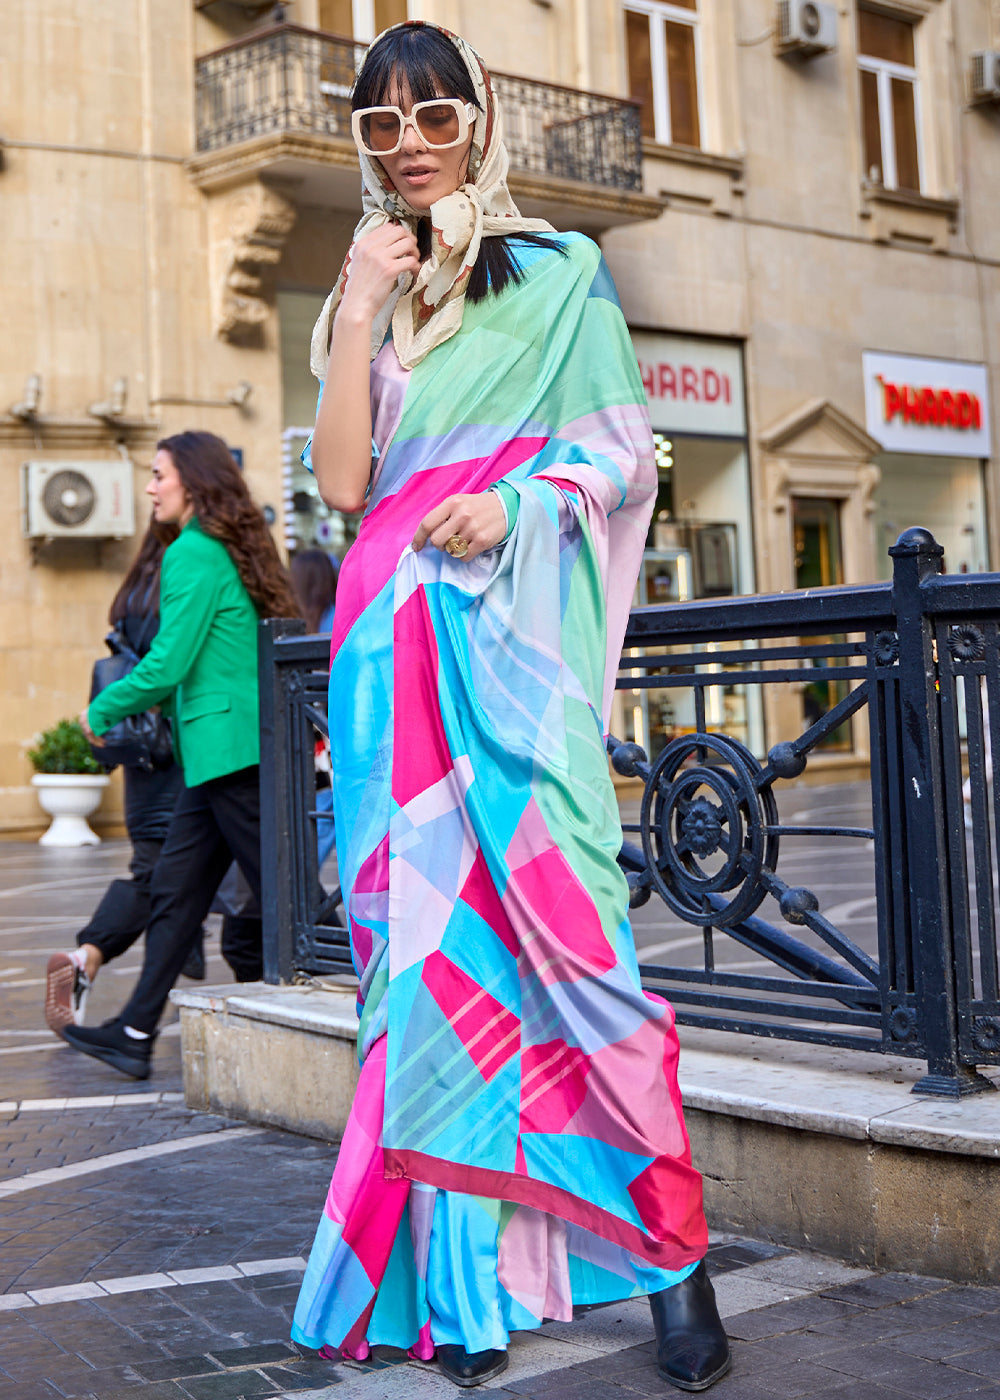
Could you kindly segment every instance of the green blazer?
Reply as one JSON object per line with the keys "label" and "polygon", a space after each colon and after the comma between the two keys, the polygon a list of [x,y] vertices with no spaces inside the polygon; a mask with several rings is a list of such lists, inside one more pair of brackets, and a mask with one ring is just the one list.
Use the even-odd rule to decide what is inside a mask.
{"label": "green blazer", "polygon": [[172,713],[175,751],[189,788],[260,762],[257,657],[257,612],[223,544],[204,533],[194,517],[164,553],[161,570],[160,627],[149,651],[129,675],[102,691],[89,706],[88,721],[97,736],[125,717],[162,704]]}

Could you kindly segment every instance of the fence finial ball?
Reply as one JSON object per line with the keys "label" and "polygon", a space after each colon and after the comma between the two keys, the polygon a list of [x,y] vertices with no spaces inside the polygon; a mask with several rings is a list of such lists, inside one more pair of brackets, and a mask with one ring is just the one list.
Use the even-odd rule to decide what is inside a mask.
{"label": "fence finial ball", "polygon": [[782,916],[791,924],[804,924],[808,913],[817,911],[819,906],[817,896],[805,887],[787,888],[780,897],[780,908]]}
{"label": "fence finial ball", "polygon": [[789,741],[784,741],[773,746],[768,753],[768,762],[780,778],[789,779],[796,777],[805,769],[807,762],[806,756],[798,751],[794,743]]}
{"label": "fence finial ball", "polygon": [[617,745],[611,756],[612,765],[620,775],[628,777],[636,776],[639,771],[637,764],[648,762],[646,751],[639,745],[628,741]]}
{"label": "fence finial ball", "polygon": [[944,552],[944,548],[934,538],[930,531],[923,527],[915,526],[907,529],[900,534],[895,544],[888,549],[890,556],[909,554],[922,554],[940,557]]}

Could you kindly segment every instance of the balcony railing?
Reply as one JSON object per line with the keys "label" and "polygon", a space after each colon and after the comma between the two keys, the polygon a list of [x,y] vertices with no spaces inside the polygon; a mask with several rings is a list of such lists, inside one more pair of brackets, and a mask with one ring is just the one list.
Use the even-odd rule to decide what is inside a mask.
{"label": "balcony railing", "polygon": [[[208,153],[260,137],[297,133],[350,141],[350,91],[365,45],[292,25],[281,25],[238,41],[196,60],[196,124],[198,153]],[[503,106],[512,172],[579,182],[626,193],[641,192],[641,145],[638,106],[630,101],[504,74],[492,75]]]}

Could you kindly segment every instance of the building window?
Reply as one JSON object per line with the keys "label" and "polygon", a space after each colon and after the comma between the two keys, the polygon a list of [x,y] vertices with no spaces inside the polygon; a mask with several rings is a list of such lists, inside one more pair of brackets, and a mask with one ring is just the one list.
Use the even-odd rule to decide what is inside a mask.
{"label": "building window", "polygon": [[385,29],[407,19],[407,0],[319,0],[319,27],[322,31],[369,42]]}
{"label": "building window", "polygon": [[918,192],[921,188],[921,156],[919,134],[919,94],[915,55],[915,24],[908,19],[862,8],[858,13],[858,41],[861,96],[862,130],[866,177],[886,188]]}
{"label": "building window", "polygon": [[643,137],[666,144],[676,144],[697,148],[701,146],[698,73],[699,61],[699,40],[697,0],[630,0],[625,7],[626,52],[630,96],[640,103]]}

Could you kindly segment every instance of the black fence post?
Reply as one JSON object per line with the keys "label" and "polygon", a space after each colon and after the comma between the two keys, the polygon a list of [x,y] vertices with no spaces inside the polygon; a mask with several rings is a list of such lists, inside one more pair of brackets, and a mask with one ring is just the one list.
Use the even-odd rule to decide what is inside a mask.
{"label": "black fence post", "polygon": [[294,948],[291,809],[294,768],[291,737],[292,717],[277,645],[281,638],[302,634],[306,626],[300,619],[269,619],[261,621],[258,634],[261,754],[260,778],[261,794],[261,850],[264,981],[274,985],[292,977]]}
{"label": "black fence post", "polygon": [[926,529],[915,527],[905,531],[888,551],[893,560],[893,595],[899,645],[899,695],[902,771],[899,776],[906,831],[904,879],[909,883],[914,985],[919,1036],[925,1047],[929,1073],[914,1086],[914,1094],[959,1097],[993,1088],[991,1082],[960,1060],[958,1009],[951,910],[940,708],[932,628],[923,608],[922,584],[940,572],[943,549]]}

